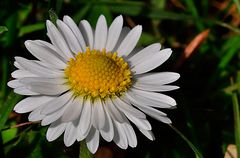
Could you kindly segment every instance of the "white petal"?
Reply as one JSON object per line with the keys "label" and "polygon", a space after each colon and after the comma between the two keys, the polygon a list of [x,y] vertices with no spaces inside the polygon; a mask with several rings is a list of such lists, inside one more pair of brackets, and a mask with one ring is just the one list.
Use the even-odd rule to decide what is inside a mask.
{"label": "white petal", "polygon": [[161,92],[175,90],[180,88],[177,86],[170,85],[166,85],[150,84],[145,84],[137,82],[138,83],[133,84],[133,87],[141,90],[148,91]]}
{"label": "white petal", "polygon": [[118,110],[111,100],[112,99],[108,99],[107,101],[106,99],[106,106],[105,104],[106,110],[110,115],[112,119],[121,123],[126,122],[127,118],[123,115],[123,113]]}
{"label": "white petal", "polygon": [[39,107],[31,112],[28,117],[29,122],[30,121],[34,121],[32,122],[37,121],[43,120],[42,119],[46,116],[43,114],[41,114],[42,108],[42,106]]}
{"label": "white petal", "polygon": [[82,106],[83,102],[83,98],[82,98],[79,97],[75,98],[73,102],[68,106],[63,115],[61,118],[62,121],[65,122],[69,122],[77,119],[77,117],[78,119],[80,115],[82,110],[83,104]]}
{"label": "white petal", "polygon": [[114,136],[113,140],[119,147],[123,149],[127,149],[128,145],[127,137],[126,136],[125,132],[120,123],[119,123],[115,121],[113,121],[114,125]]}
{"label": "white petal", "polygon": [[125,114],[130,121],[134,123],[134,124],[140,128],[147,130],[151,130],[152,129],[151,125],[148,121],[147,119],[140,119],[128,114]]}
{"label": "white petal", "polygon": [[127,123],[123,123],[122,125],[125,131],[126,136],[128,140],[128,143],[130,147],[136,147],[137,145],[137,139],[134,129],[132,127],[129,122],[125,122]]}
{"label": "white petal", "polygon": [[16,93],[22,95],[39,95],[39,93],[31,91],[31,90],[26,87],[19,87],[14,89],[14,93]]}
{"label": "white petal", "polygon": [[105,18],[102,14],[98,19],[96,26],[95,33],[94,45],[94,49],[99,50],[103,50],[101,49],[105,48],[107,37],[108,36],[107,23]]}
{"label": "white petal", "polygon": [[20,80],[14,79],[16,80],[12,80],[7,83],[8,86],[12,88],[16,88],[24,86],[23,84],[18,81]]}
{"label": "white petal", "polygon": [[130,28],[128,27],[123,27],[121,31],[120,35],[116,44],[113,50],[113,52],[116,52],[118,48],[128,33],[130,32]]}
{"label": "white petal", "polygon": [[38,77],[24,77],[26,78],[19,79],[19,81],[20,83],[28,85],[28,84],[32,85],[31,84],[41,83],[45,84],[43,83],[50,84],[57,84],[57,85],[66,83],[67,81],[67,80],[61,77],[56,78],[52,78]]}
{"label": "white petal", "polygon": [[88,148],[90,152],[94,154],[97,150],[99,145],[99,132],[100,131],[96,130],[93,126],[90,131],[88,136],[86,138],[86,143]]}
{"label": "white petal", "polygon": [[106,120],[106,118],[102,103],[100,99],[98,99],[94,100],[94,102],[92,116],[92,123],[95,128],[98,129],[98,130],[103,128],[105,124]]}
{"label": "white petal", "polygon": [[17,78],[32,77],[36,77],[38,76],[34,74],[25,70],[16,70],[12,72],[11,75],[13,78]]}
{"label": "white petal", "polygon": [[68,45],[72,52],[74,52],[76,55],[78,52],[82,52],[82,50],[80,44],[79,44],[77,39],[70,28],[62,21],[61,20],[57,20],[57,25],[59,29],[64,36]]}
{"label": "white petal", "polygon": [[150,57],[142,62],[136,65],[132,68],[132,72],[135,72],[135,74],[140,74],[150,71],[159,66],[167,60],[170,56],[172,52],[172,50],[170,49],[164,49],[160,51],[156,53],[155,53]]}
{"label": "white petal", "polygon": [[78,126],[78,138],[77,136],[78,141],[79,141],[85,138],[88,134],[91,128],[92,124],[91,119],[92,111],[92,107],[90,99],[86,99],[84,103],[81,115]]}
{"label": "white petal", "polygon": [[131,67],[136,65],[142,62],[152,56],[154,52],[155,53],[158,52],[160,50],[161,46],[159,43],[154,43],[156,44],[152,44],[138,52],[134,55],[129,58],[128,61],[130,61],[131,65]]}
{"label": "white petal", "polygon": [[136,65],[132,68],[132,72],[135,72],[135,74],[140,74],[150,71],[159,66],[163,63],[171,56],[172,52],[172,50],[170,49],[164,49],[159,52],[155,53],[150,57],[142,62]]}
{"label": "white petal", "polygon": [[127,113],[128,114],[138,118],[146,118],[146,115],[140,111],[128,104],[123,101],[117,97],[113,99],[112,100],[116,107],[120,110],[125,114]]}
{"label": "white petal", "polygon": [[32,83],[28,85],[30,90],[34,92],[35,92],[46,95],[58,95],[63,93],[67,91],[68,89],[69,91],[69,86],[64,84],[55,84],[40,82],[36,83]]}
{"label": "white petal", "polygon": [[70,58],[74,58],[74,57],[71,52],[64,38],[53,23],[50,21],[48,19],[46,23],[47,27],[48,35],[50,39],[54,46],[55,46],[60,50],[61,50],[64,55],[65,56],[69,59]]}
{"label": "white petal", "polygon": [[162,85],[171,83],[179,79],[180,75],[180,74],[172,72],[161,72],[157,73],[147,73],[142,75],[138,75],[136,76],[137,82],[145,84],[155,84]]}
{"label": "white petal", "polygon": [[130,101],[133,105],[137,107],[145,113],[154,118],[157,120],[158,120],[164,123],[171,124],[171,120],[168,118],[166,114],[156,109],[149,106],[147,106],[141,103],[141,101],[134,99],[130,96],[127,93],[126,96]]}
{"label": "white petal", "polygon": [[66,127],[66,123],[62,123],[58,121],[57,121],[53,123],[49,126],[49,127],[46,134],[46,137],[48,141],[52,141],[58,138],[64,131]]}
{"label": "white petal", "polygon": [[106,48],[107,52],[110,51],[112,51],[114,48],[117,42],[121,32],[123,24],[123,18],[121,15],[116,18],[114,20],[111,25],[110,25],[107,39]]}
{"label": "white petal", "polygon": [[[38,64],[38,63],[31,61],[21,57],[15,57],[15,59],[25,70],[30,72],[38,76],[47,77],[62,77],[64,75],[63,71],[58,70],[50,69]],[[32,77],[31,75],[30,77]]]}
{"label": "white petal", "polygon": [[73,99],[70,99],[72,100],[68,100],[70,101],[58,110],[50,114],[45,117],[44,118],[41,122],[41,125],[44,126],[49,124],[55,121],[61,117],[66,109],[72,102]]}
{"label": "white petal", "polygon": [[19,65],[19,62],[18,64],[15,60],[14,62],[14,66],[19,69],[24,70],[24,68]]}
{"label": "white petal", "polygon": [[78,41],[81,46],[82,50],[84,51],[86,50],[86,46],[85,42],[83,38],[83,36],[79,29],[75,23],[72,19],[72,18],[68,16],[64,16],[63,19],[63,20],[69,27],[75,35]]}
{"label": "white petal", "polygon": [[160,108],[172,108],[176,106],[173,106],[166,103],[160,102],[155,98],[155,100],[148,98],[144,97],[146,96],[143,97],[142,95],[138,95],[130,91],[126,93],[127,98],[131,100],[131,102],[134,102],[135,101],[138,105],[146,107],[144,106],[148,106]]}
{"label": "white petal", "polygon": [[50,114],[56,111],[61,108],[71,99],[72,95],[72,93],[70,92],[68,92],[46,103],[44,107],[41,112],[43,114]]}
{"label": "white petal", "polygon": [[70,146],[75,142],[76,138],[77,128],[76,124],[72,123],[74,122],[69,122],[66,127],[64,135],[64,144],[68,147]]}
{"label": "white petal", "polygon": [[15,105],[14,110],[15,111],[18,113],[24,113],[32,111],[38,107],[51,100],[55,98],[56,97],[42,96],[35,96],[31,97],[28,97],[22,100]]}
{"label": "white petal", "polygon": [[[159,93],[144,91],[133,88],[131,90],[134,94],[134,95],[138,97],[138,99],[141,98],[141,100],[146,100],[145,102],[147,101],[151,102],[155,104],[158,104],[159,101],[159,107],[161,108],[165,108],[163,107],[165,106],[160,103],[166,104],[170,106],[170,107],[172,106],[176,106],[176,101],[172,98],[166,95]],[[167,109],[167,107],[165,104],[166,107]]]}
{"label": "white petal", "polygon": [[[104,108],[104,109],[106,117],[106,122],[104,126],[100,131],[101,135],[105,140],[109,142],[112,141],[114,134],[114,132],[112,120],[107,110]],[[105,105],[103,105],[103,107],[107,106]]]}
{"label": "white petal", "polygon": [[142,107],[144,106],[139,107],[138,105],[138,108],[150,116],[154,118],[159,121],[163,122],[164,123],[170,124],[172,123],[170,119],[166,116],[166,114],[158,110],[151,107],[146,107],[148,106]]}
{"label": "white petal", "polygon": [[127,57],[135,47],[141,35],[142,30],[142,26],[139,25],[135,27],[129,32],[120,45],[117,50],[119,56],[123,56]]}
{"label": "white petal", "polygon": [[34,42],[38,43],[39,45],[43,45],[42,46],[47,48],[48,50],[49,48],[49,51],[60,59],[66,63],[69,59],[63,54],[61,50],[58,49],[58,48],[51,44],[45,41],[41,40],[34,40]]}
{"label": "white petal", "polygon": [[151,133],[153,132],[149,130],[145,130],[140,128],[139,129],[142,133],[143,134],[149,139],[153,141],[154,139],[155,141],[155,137],[153,133]]}
{"label": "white petal", "polygon": [[50,64],[55,68],[60,69],[64,69],[67,65],[55,55],[53,54],[57,54],[47,47],[42,45],[39,45],[38,42],[34,41],[27,40],[29,41],[25,41],[25,45],[27,49],[28,49],[30,53],[40,60],[48,64]]}
{"label": "white petal", "polygon": [[130,66],[131,69],[132,65],[130,61],[129,60],[131,57],[135,55],[145,47],[139,46],[139,47],[135,47],[132,51],[128,56],[124,58],[127,62],[128,60],[128,62]]}
{"label": "white petal", "polygon": [[81,21],[80,22],[79,27],[81,32],[82,32],[84,39],[85,39],[86,45],[90,47],[90,49],[93,49],[93,31],[89,23],[87,22],[89,21],[83,20]]}

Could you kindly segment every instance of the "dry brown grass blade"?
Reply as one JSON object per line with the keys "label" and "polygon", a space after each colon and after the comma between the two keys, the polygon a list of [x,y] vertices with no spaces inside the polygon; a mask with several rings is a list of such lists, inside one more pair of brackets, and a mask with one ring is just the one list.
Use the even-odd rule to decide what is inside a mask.
{"label": "dry brown grass blade", "polygon": [[195,37],[187,46],[184,51],[184,52],[179,59],[176,64],[175,68],[178,69],[195,51],[208,36],[210,31],[210,29],[207,29],[203,31],[196,36]]}
{"label": "dry brown grass blade", "polygon": [[135,22],[131,19],[132,18],[128,16],[127,15],[125,19],[129,26],[132,28],[136,26]]}
{"label": "dry brown grass blade", "polygon": [[185,6],[178,0],[171,0],[171,3],[178,8],[180,8],[184,10],[186,10]]}
{"label": "dry brown grass blade", "polygon": [[236,145],[230,144],[229,144],[227,148],[227,151],[225,153],[224,158],[237,158],[237,151],[236,147],[237,149]]}

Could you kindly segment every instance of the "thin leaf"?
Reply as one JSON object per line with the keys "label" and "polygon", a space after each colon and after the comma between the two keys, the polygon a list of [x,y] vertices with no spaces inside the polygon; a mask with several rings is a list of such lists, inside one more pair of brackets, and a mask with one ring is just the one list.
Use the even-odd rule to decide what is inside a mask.
{"label": "thin leaf", "polygon": [[233,91],[240,90],[240,83],[235,83],[231,85],[224,89],[225,93],[232,93]]}
{"label": "thin leaf", "polygon": [[0,34],[2,34],[4,32],[8,31],[7,27],[5,26],[0,26]]}
{"label": "thin leaf", "polygon": [[87,145],[85,141],[81,141],[80,144],[80,149],[79,158],[93,158],[93,155],[92,154],[88,149]]}
{"label": "thin leaf", "polygon": [[92,5],[90,2],[89,4],[87,4],[74,15],[73,19],[78,22],[82,19],[83,19],[83,18],[87,13],[90,9]]}
{"label": "thin leaf", "polygon": [[[3,70],[2,75],[1,85],[2,83],[1,88],[0,103],[1,104],[5,97],[7,89],[7,88],[6,84],[7,86],[8,74],[8,68],[9,70],[8,65],[8,58],[5,56],[3,56],[2,63],[2,72]],[[0,107],[2,106],[0,104]]]}
{"label": "thin leaf", "polygon": [[5,124],[8,119],[9,115],[12,111],[12,110],[16,103],[20,100],[22,96],[18,95],[17,95],[13,92],[11,92],[8,96],[6,100],[2,106],[0,110],[0,131],[2,130]]}
{"label": "thin leaf", "polygon": [[230,144],[227,146],[227,149],[225,153],[224,158],[237,158],[237,149],[236,145]]}
{"label": "thin leaf", "polygon": [[239,14],[240,12],[240,1],[238,0],[233,0],[237,7]]}
{"label": "thin leaf", "polygon": [[210,31],[211,30],[207,29],[205,30],[200,33],[189,43],[185,49],[183,54],[181,56],[177,62],[175,67],[178,68],[185,62],[185,60],[189,58],[195,51],[200,45],[208,36]]}
{"label": "thin leaf", "polygon": [[62,7],[63,1],[64,0],[57,0],[56,3],[56,13],[59,14]]}
{"label": "thin leaf", "polygon": [[[188,8],[193,16],[198,18],[199,16],[196,6],[194,3],[194,1],[185,0],[185,2]],[[196,25],[199,30],[203,30],[204,28],[203,24],[199,21],[196,21]]]}
{"label": "thin leaf", "polygon": [[185,137],[177,128],[172,125],[169,125],[182,139],[186,142],[195,154],[196,158],[203,158],[203,156],[196,147],[192,144],[190,140]]}
{"label": "thin leaf", "polygon": [[224,52],[225,53],[221,56],[221,60],[218,66],[218,69],[224,69],[229,63],[236,53],[240,52],[239,51],[240,45],[239,47],[240,37],[238,36],[237,36],[230,38],[226,43],[224,49],[223,53]]}
{"label": "thin leaf", "polygon": [[43,23],[35,23],[37,24],[33,24],[21,27],[19,32],[18,37],[21,37],[25,35],[36,31],[43,30],[45,28],[45,24]]}
{"label": "thin leaf", "polygon": [[[234,127],[235,137],[235,141],[237,148],[237,153],[240,153],[240,119],[239,108],[239,104],[238,100],[237,93],[232,93],[233,110],[234,122]],[[233,83],[233,79],[231,79],[231,86]]]}
{"label": "thin leaf", "polygon": [[195,21],[203,23],[219,25],[220,26],[228,29],[235,32],[236,33],[240,34],[240,29],[230,25],[221,21],[207,18],[198,17],[188,14],[178,13],[174,12],[166,11],[162,9],[153,9],[149,7],[145,7],[147,6],[149,6],[142,2],[135,2],[123,1],[125,2],[117,1],[113,1],[109,2],[97,2],[93,4],[97,4],[99,5],[103,4],[108,5],[111,11],[117,13],[123,14],[125,15],[138,16],[140,15],[145,16],[152,19],[163,20],[163,19],[170,20],[179,20],[197,22]]}

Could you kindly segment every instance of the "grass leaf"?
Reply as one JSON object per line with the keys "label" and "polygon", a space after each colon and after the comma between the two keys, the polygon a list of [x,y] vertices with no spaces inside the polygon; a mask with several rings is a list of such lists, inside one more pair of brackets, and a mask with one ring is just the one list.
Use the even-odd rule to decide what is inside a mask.
{"label": "grass leaf", "polygon": [[0,26],[0,34],[2,34],[4,32],[8,31],[7,27],[5,26]]}
{"label": "grass leaf", "polygon": [[21,37],[27,34],[37,31],[41,30],[45,28],[45,24],[43,23],[35,23],[37,24],[33,24],[21,27],[19,32],[18,37]]}
{"label": "grass leaf", "polygon": [[240,12],[240,1],[238,0],[233,0],[235,3],[237,7],[239,14]]}
{"label": "grass leaf", "polygon": [[17,95],[13,92],[11,92],[8,96],[4,103],[1,107],[0,112],[0,131],[2,130],[5,124],[8,119],[9,115],[12,111],[12,110],[15,105],[20,99],[23,96]]}
{"label": "grass leaf", "polygon": [[[235,140],[235,141],[237,148],[237,153],[240,154],[240,118],[239,105],[237,93],[234,93],[233,91],[232,96],[233,108],[234,124]],[[231,85],[235,84],[233,83],[233,79],[231,79]]]}
{"label": "grass leaf", "polygon": [[188,138],[184,136],[183,133],[180,132],[177,128],[172,125],[169,125],[181,138],[185,141],[195,154],[196,158],[203,158],[203,156],[199,151],[192,143],[189,139],[186,139]]}

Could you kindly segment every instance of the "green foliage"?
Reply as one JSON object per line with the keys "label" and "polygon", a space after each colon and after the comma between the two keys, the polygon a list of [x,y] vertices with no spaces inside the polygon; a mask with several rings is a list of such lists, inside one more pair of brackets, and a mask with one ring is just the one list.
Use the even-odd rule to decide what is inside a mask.
{"label": "green foliage", "polygon": [[[174,129],[151,119],[156,140],[152,142],[143,137],[136,129],[139,144],[136,148],[123,151],[114,146],[113,151],[123,152],[128,157],[151,158],[159,157],[164,158],[223,157],[228,144],[236,144],[240,149],[240,124],[239,107],[240,85],[240,25],[239,20],[240,4],[238,0],[228,1],[211,1],[177,0],[173,1],[161,0],[138,1],[134,0],[88,0],[74,1],[70,0],[24,1],[2,0],[0,14],[1,23],[0,30],[0,104],[0,157],[25,157],[29,158],[58,157],[63,158],[79,156],[79,142],[68,148],[64,146],[62,137],[53,142],[46,142],[46,127],[41,127],[38,123],[15,128],[10,127],[26,122],[28,114],[19,115],[13,112],[13,107],[23,97],[15,94],[7,85],[8,81],[12,80],[10,73],[14,70],[13,61],[15,56],[22,56],[33,59],[24,46],[24,41],[30,39],[38,39],[47,40],[45,22],[48,18],[55,23],[58,18],[62,19],[63,15],[71,15],[77,24],[83,19],[87,20],[95,27],[98,16],[102,14],[106,16],[108,24],[119,14],[123,15],[125,26],[132,27],[139,24],[143,26],[143,33],[137,46],[146,46],[152,43],[160,42],[163,48],[172,48],[173,52],[170,60],[154,71],[168,71],[173,70],[180,73],[181,77],[177,84],[182,88],[170,94],[178,101],[178,108],[173,110],[164,110],[173,121]],[[210,33],[183,63],[181,66],[176,66],[188,45],[198,34],[210,28]],[[222,3],[226,3],[226,8],[220,8]],[[99,145],[109,147],[105,142]],[[229,82],[230,78],[234,80],[233,84]],[[234,12],[231,8],[236,8]]]}
{"label": "green foliage", "polygon": [[7,27],[3,26],[0,26],[0,34],[2,34],[4,32],[8,31]]}
{"label": "green foliage", "polygon": [[50,9],[49,12],[49,17],[51,21],[55,24],[56,24],[56,22],[58,18],[58,17],[54,10],[52,9]]}

